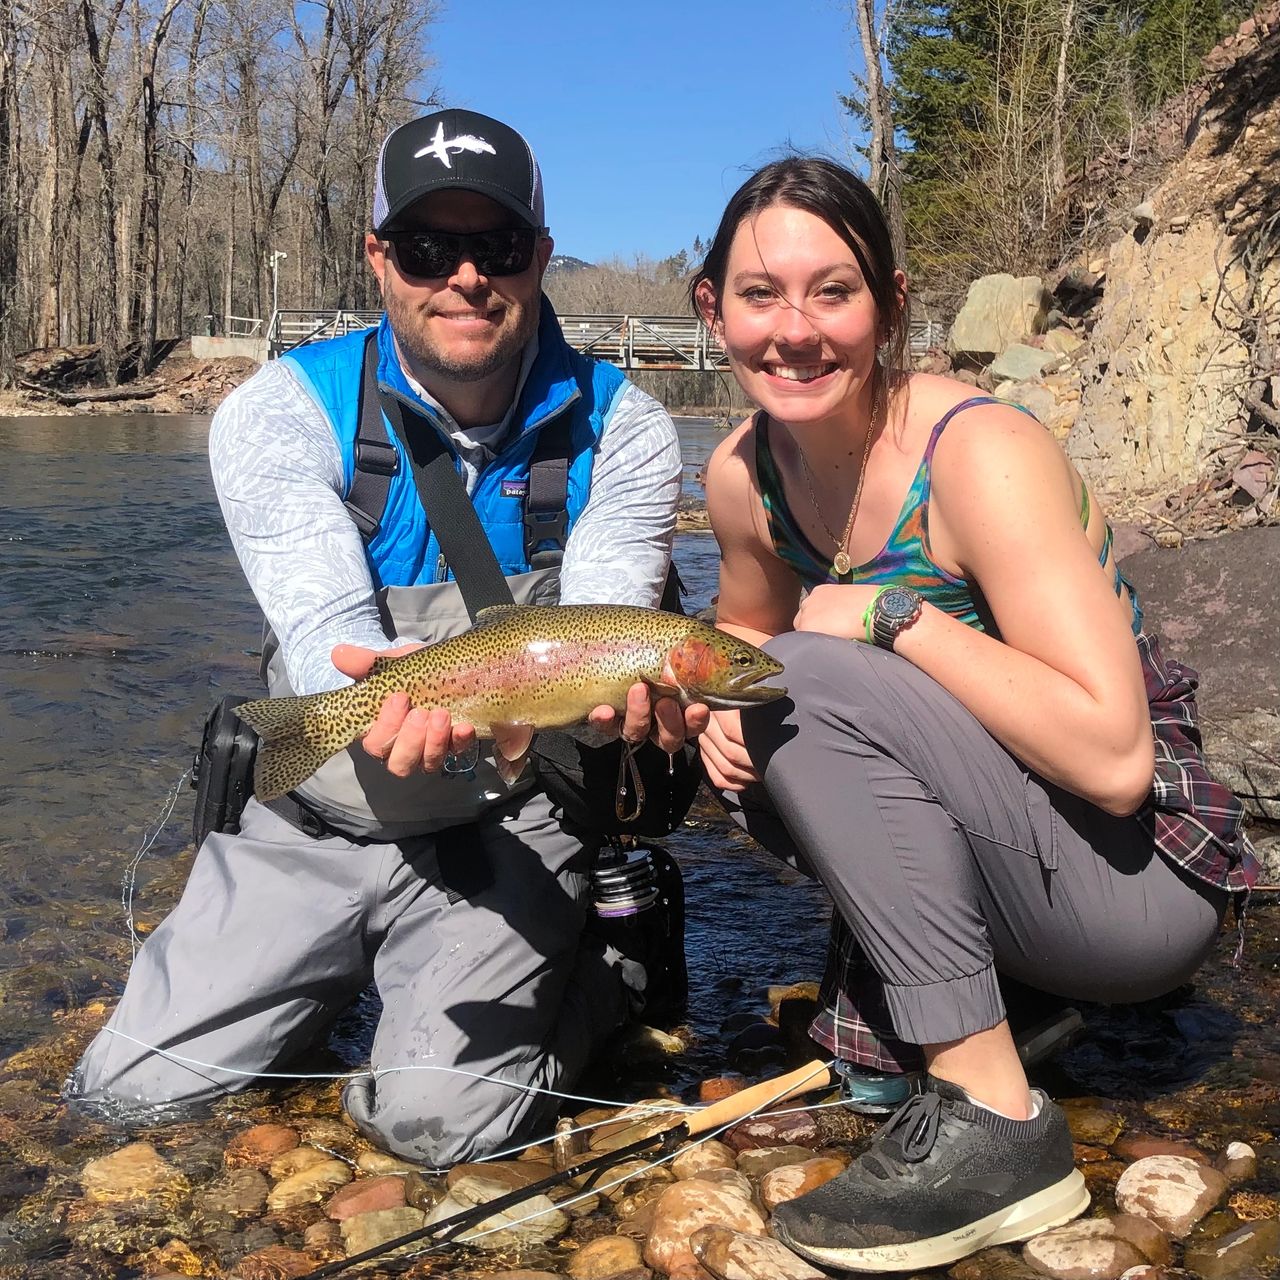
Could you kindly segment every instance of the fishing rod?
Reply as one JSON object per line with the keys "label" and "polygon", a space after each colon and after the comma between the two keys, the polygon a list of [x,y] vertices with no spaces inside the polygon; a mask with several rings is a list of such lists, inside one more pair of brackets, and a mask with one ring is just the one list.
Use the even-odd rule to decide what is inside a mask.
{"label": "fishing rod", "polygon": [[657,1147],[662,1151],[662,1158],[669,1157],[684,1140],[700,1134],[709,1136],[727,1128],[764,1107],[833,1084],[834,1076],[831,1062],[813,1061],[791,1072],[750,1087],[703,1108],[670,1127],[619,1148],[573,1164],[541,1180],[395,1238],[353,1256],[324,1265],[301,1276],[297,1280],[326,1280],[362,1263],[375,1260],[411,1244],[429,1240],[437,1247],[451,1242],[477,1223],[574,1179],[599,1172]]}

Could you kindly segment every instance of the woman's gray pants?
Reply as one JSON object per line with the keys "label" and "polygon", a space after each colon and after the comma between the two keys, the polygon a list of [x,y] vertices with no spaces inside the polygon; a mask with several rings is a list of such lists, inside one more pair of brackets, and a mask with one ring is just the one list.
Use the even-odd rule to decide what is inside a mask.
{"label": "woman's gray pants", "polygon": [[394,1152],[440,1167],[491,1152],[517,1137],[530,1139],[551,1130],[559,1099],[545,1091],[564,1087],[628,1012],[625,990],[601,943],[584,933],[592,852],[557,822],[545,794],[527,793],[469,825],[398,844],[357,844],[338,838],[311,839],[254,800],[246,807],[240,835],[210,834],[198,853],[181,900],[137,954],[121,1004],[85,1053],[68,1084],[68,1098],[93,1113],[146,1122],[146,1108],[202,1102],[260,1083],[254,1073],[289,1070],[291,1059],[326,1033],[332,1020],[373,980],[384,1005],[370,1055],[372,1074],[347,1085],[343,1104],[364,1133]]}
{"label": "woman's gray pants", "polygon": [[1137,819],[1114,817],[1032,775],[998,744],[956,699],[908,660],[871,646],[813,633],[786,633],[764,646],[784,663],[788,698],[742,713],[743,735],[764,785],[724,799],[736,819],[759,842],[822,881],[883,989],[883,1004],[898,1038],[911,1044],[945,1043],[996,1025],[1005,1017],[995,972],[1049,993],[1092,1002],[1134,1002],[1165,993],[1187,980],[1204,960],[1218,934],[1229,897],[1164,860]]}

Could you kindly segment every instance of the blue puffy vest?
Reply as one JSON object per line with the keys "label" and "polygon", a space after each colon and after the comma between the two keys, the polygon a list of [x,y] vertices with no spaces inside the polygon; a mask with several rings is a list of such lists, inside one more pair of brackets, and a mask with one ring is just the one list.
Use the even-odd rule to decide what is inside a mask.
{"label": "blue puffy vest", "polygon": [[[569,414],[568,526],[570,530],[587,502],[595,447],[628,382],[616,367],[583,356],[567,345],[549,301],[543,296],[538,333],[538,354],[520,392],[510,431],[499,453],[480,472],[471,498],[505,576],[530,571],[524,531],[524,501],[528,488],[530,462],[542,427],[564,414]],[[387,431],[401,458],[376,535],[366,543],[375,588],[431,584],[451,577],[440,561],[440,551],[416,492],[409,460],[395,432]],[[359,398],[366,333],[355,334],[305,346],[283,356],[329,419],[344,461],[344,498],[354,476],[354,442],[358,431]],[[439,413],[413,394],[400,366],[388,320],[384,314],[377,331],[379,383],[416,403],[427,420],[438,424]]]}

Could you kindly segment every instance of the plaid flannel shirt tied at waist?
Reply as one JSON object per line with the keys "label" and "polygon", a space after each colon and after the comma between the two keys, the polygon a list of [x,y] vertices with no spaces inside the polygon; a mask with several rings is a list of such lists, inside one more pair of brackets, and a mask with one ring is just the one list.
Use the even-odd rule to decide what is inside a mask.
{"label": "plaid flannel shirt tied at waist", "polygon": [[[1204,761],[1195,697],[1199,676],[1194,670],[1162,656],[1155,636],[1136,636],[1150,710],[1155,749],[1155,768],[1151,794],[1135,818],[1146,827],[1161,855],[1208,883],[1240,894],[1255,884],[1260,869],[1252,847],[1242,830],[1245,808],[1231,791],[1211,776]],[[923,1064],[918,1047],[894,1037],[881,982],[843,920],[837,914],[833,919],[825,972],[819,997],[820,1011],[809,1033],[835,1056],[881,1072],[919,1071]]]}

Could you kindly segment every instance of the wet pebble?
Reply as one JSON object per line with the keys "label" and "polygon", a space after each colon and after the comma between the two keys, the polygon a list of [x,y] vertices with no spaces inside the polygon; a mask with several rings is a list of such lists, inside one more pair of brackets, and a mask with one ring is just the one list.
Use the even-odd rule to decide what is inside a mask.
{"label": "wet pebble", "polygon": [[[426,1214],[407,1206],[396,1208],[366,1212],[344,1220],[340,1226],[344,1246],[348,1257],[385,1245],[392,1240],[420,1229],[427,1221]],[[402,1252],[411,1252],[421,1244],[411,1244],[386,1254],[391,1258]]]}
{"label": "wet pebble", "polygon": [[1043,1273],[1027,1264],[1020,1255],[1002,1247],[993,1247],[974,1254],[955,1263],[947,1273],[951,1280],[1042,1280]]}
{"label": "wet pebble", "polygon": [[737,1155],[737,1166],[740,1171],[752,1179],[759,1180],[772,1170],[783,1166],[799,1164],[814,1157],[814,1151],[808,1147],[796,1145],[782,1145],[784,1146],[763,1147],[742,1151]]}
{"label": "wet pebble", "polygon": [[738,1152],[762,1148],[774,1148],[785,1145],[813,1148],[821,1144],[821,1137],[815,1118],[809,1112],[791,1112],[777,1115],[764,1114],[743,1121],[729,1129],[723,1136],[723,1142]]}
{"label": "wet pebble", "polygon": [[371,1148],[359,1153],[355,1159],[357,1169],[372,1176],[415,1173],[419,1171],[419,1166],[379,1150]]}
{"label": "wet pebble", "polygon": [[334,1160],[333,1156],[311,1145],[302,1145],[294,1148],[278,1156],[269,1163],[268,1172],[271,1179],[277,1182],[287,1179],[305,1170]]}
{"label": "wet pebble", "polygon": [[234,1136],[227,1145],[224,1155],[224,1161],[228,1168],[250,1166],[266,1170],[278,1156],[298,1146],[301,1140],[295,1129],[279,1124],[257,1125]]}
{"label": "wet pebble", "polygon": [[324,1201],[331,1193],[352,1180],[351,1170],[344,1162],[333,1159],[326,1159],[322,1162],[308,1166],[278,1182],[269,1193],[267,1202],[269,1210],[276,1212],[301,1205]]}
{"label": "wet pebble", "polygon": [[1107,1218],[1078,1220],[1040,1234],[1026,1243],[1023,1249],[1024,1260],[1053,1280],[1116,1280],[1128,1268],[1148,1261],[1138,1249],[1118,1235],[1113,1225]]}
{"label": "wet pebble", "polygon": [[81,1172],[81,1181],[87,1198],[94,1203],[119,1204],[134,1201],[162,1201],[179,1198],[188,1191],[188,1183],[182,1173],[161,1157],[150,1143],[134,1142],[110,1154],[88,1162]]}
{"label": "wet pebble", "polygon": [[720,1188],[747,1201],[755,1201],[755,1189],[750,1179],[736,1169],[708,1169],[696,1176],[698,1180]]}
{"label": "wet pebble", "polygon": [[1097,1106],[1085,1104],[1073,1104],[1069,1100],[1062,1103],[1073,1140],[1078,1143],[1110,1148],[1120,1136],[1124,1126],[1123,1117]]}
{"label": "wet pebble", "polygon": [[730,1073],[703,1080],[699,1085],[698,1100],[704,1104],[720,1101],[744,1089],[748,1082],[745,1076],[735,1073]]}
{"label": "wet pebble", "polygon": [[1228,1186],[1225,1176],[1213,1168],[1202,1166],[1183,1156],[1157,1156],[1143,1158],[1129,1166],[1118,1180],[1115,1193],[1117,1205],[1122,1211],[1150,1219],[1175,1238],[1181,1239],[1218,1203]]}
{"label": "wet pebble", "polygon": [[1230,1142],[1215,1162],[1215,1167],[1222,1172],[1231,1186],[1248,1181],[1256,1176],[1258,1169],[1258,1155],[1251,1146],[1242,1142]]}
{"label": "wet pebble", "polygon": [[320,1261],[336,1260],[346,1255],[343,1245],[341,1227],[338,1222],[327,1219],[308,1226],[303,1233],[303,1247],[313,1259]]}
{"label": "wet pebble", "polygon": [[326,1203],[324,1212],[331,1220],[340,1221],[363,1212],[395,1208],[406,1205],[404,1179],[390,1174],[378,1177],[359,1178],[340,1188]]}
{"label": "wet pebble", "polygon": [[235,1266],[235,1275],[241,1280],[295,1280],[315,1269],[315,1260],[305,1253],[282,1245],[272,1245],[243,1257]]}
{"label": "wet pebble", "polygon": [[643,1262],[641,1245],[635,1240],[621,1235],[607,1235],[591,1240],[575,1253],[568,1262],[566,1269],[572,1280],[611,1280],[621,1272],[641,1266]]}
{"label": "wet pebble", "polygon": [[[546,1196],[539,1193],[507,1209],[499,1210],[456,1238],[477,1248],[496,1251],[542,1244],[558,1239],[568,1230],[570,1219]],[[507,1194],[510,1188],[500,1183],[469,1174],[452,1184],[448,1194],[427,1217],[428,1223],[435,1223],[453,1215],[486,1204]]]}
{"label": "wet pebble", "polygon": [[678,1153],[671,1163],[672,1173],[678,1181],[696,1176],[704,1170],[715,1168],[725,1168],[732,1169],[737,1167],[736,1153],[729,1146],[713,1138],[685,1148]]}
{"label": "wet pebble", "polygon": [[1269,1259],[1272,1263],[1280,1264],[1280,1220],[1266,1219],[1248,1223],[1217,1239],[1188,1245],[1184,1261],[1186,1268],[1206,1280],[1223,1280],[1240,1275],[1247,1268],[1260,1265]]}
{"label": "wet pebble", "polygon": [[799,1164],[785,1166],[771,1171],[760,1180],[760,1195],[765,1208],[771,1212],[780,1204],[795,1199],[816,1189],[844,1171],[847,1162],[833,1157],[818,1157]]}
{"label": "wet pebble", "polygon": [[718,1280],[824,1280],[822,1272],[775,1240],[743,1234],[718,1226],[707,1226],[696,1231],[689,1240],[694,1257]]}
{"label": "wet pebble", "polygon": [[1143,1134],[1125,1133],[1110,1145],[1112,1154],[1117,1158],[1130,1163],[1151,1156],[1161,1155],[1182,1156],[1201,1164],[1211,1164],[1210,1158],[1191,1143],[1182,1141]]}
{"label": "wet pebble", "polygon": [[266,1177],[256,1167],[245,1166],[230,1169],[194,1194],[193,1203],[197,1211],[209,1215],[226,1215],[232,1218],[250,1218],[262,1214],[270,1187]]}
{"label": "wet pebble", "polygon": [[648,1265],[669,1276],[679,1268],[700,1266],[690,1246],[690,1237],[703,1226],[720,1226],[745,1234],[762,1236],[767,1234],[766,1220],[761,1211],[739,1194],[700,1179],[692,1179],[669,1186],[655,1206],[653,1227],[644,1249],[644,1260]]}

